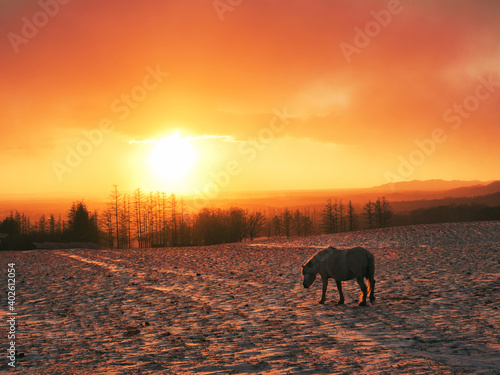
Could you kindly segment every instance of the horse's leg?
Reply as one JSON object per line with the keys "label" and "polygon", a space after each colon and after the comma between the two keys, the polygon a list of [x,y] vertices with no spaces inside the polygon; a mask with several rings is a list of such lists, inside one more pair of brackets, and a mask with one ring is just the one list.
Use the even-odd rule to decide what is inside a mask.
{"label": "horse's leg", "polygon": [[324,304],[326,298],[326,294],[328,283],[328,277],[322,277],[323,288],[322,289],[322,296],[320,301],[319,302],[320,304]]}
{"label": "horse's leg", "polygon": [[362,292],[359,298],[359,306],[366,306],[367,289],[363,277],[360,277],[356,278],[358,285],[359,285]]}
{"label": "horse's leg", "polygon": [[368,288],[368,292],[371,304],[374,305],[375,303],[374,288],[375,290],[375,281],[373,278],[369,278],[371,279],[368,279],[369,286]]}
{"label": "horse's leg", "polygon": [[345,304],[344,303],[344,296],[342,290],[342,286],[341,281],[337,280],[336,279],[336,283],[339,294],[339,302],[338,300],[337,305]]}

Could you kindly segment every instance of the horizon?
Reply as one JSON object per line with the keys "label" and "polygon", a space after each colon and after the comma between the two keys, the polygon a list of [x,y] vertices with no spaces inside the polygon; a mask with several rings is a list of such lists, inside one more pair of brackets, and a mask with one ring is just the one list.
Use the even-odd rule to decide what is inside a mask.
{"label": "horizon", "polygon": [[346,1],[331,3],[273,2],[263,0],[222,7],[216,2],[151,1],[148,7],[128,0],[84,3],[53,0],[29,0],[0,4],[0,48],[5,75],[0,93],[6,106],[0,124],[2,135],[0,142],[1,174],[0,199],[26,199],[44,196],[73,197],[69,199],[105,199],[115,183],[121,191],[159,191],[214,200],[237,194],[369,189],[396,182],[440,180],[489,182],[499,180],[500,154],[494,152],[500,134],[497,104],[500,94],[500,26],[497,22],[500,4],[487,1],[470,2],[463,0],[443,2],[375,1],[368,4]]}
{"label": "horizon", "polygon": [[[194,214],[204,207],[216,207],[220,208],[239,207],[258,211],[264,209],[278,210],[286,208],[308,208],[324,206],[328,199],[334,199],[346,203],[351,201],[358,211],[369,200],[374,201],[378,198],[383,197],[396,204],[431,202],[447,198],[456,199],[492,194],[490,193],[477,193],[477,188],[485,188],[500,181],[469,181],[433,179],[424,181],[416,180],[383,185],[366,188],[340,189],[279,190],[231,192],[222,192],[215,197],[204,202],[196,202],[196,196],[176,195],[177,199],[182,199],[189,213]],[[38,196],[21,194],[17,196],[5,196],[0,194],[0,219],[9,216],[11,212],[19,212],[36,219],[51,214],[65,216],[73,203],[84,202],[90,211],[102,213],[109,201],[110,190],[106,194],[99,196],[89,196],[84,194],[70,193],[63,195],[47,194],[43,196]],[[118,186],[118,191],[122,196],[127,195],[132,198],[134,191],[121,191]],[[465,196],[459,193],[463,189],[470,189]],[[147,195],[157,191],[141,191]],[[452,197],[448,194],[455,191]]]}
{"label": "horizon", "polygon": [[[486,186],[500,180],[490,180],[486,181],[472,180],[468,181],[464,180],[454,180],[431,179],[427,180],[411,180],[364,187],[337,188],[285,189],[257,190],[220,191],[214,200],[221,199],[232,199],[230,197],[238,197],[241,195],[248,195],[263,196],[284,193],[290,194],[301,193],[347,192],[362,191],[381,189],[380,191],[401,192],[408,192],[419,191],[414,185],[427,185],[424,191],[441,191],[452,190],[461,187]],[[78,201],[87,199],[94,200],[105,199],[112,189],[112,186],[108,191],[101,194],[86,195],[87,193],[82,191],[70,192],[61,192],[53,193],[49,192],[39,193],[0,193],[0,201],[16,200],[71,199]],[[168,194],[174,194],[180,198],[193,199],[197,194],[181,194],[173,192],[163,191]],[[129,190],[122,190],[117,186],[122,194],[132,194],[139,187]],[[411,186],[410,190],[398,190],[398,187]],[[161,190],[153,190],[147,191],[140,188],[145,193],[160,191]]]}

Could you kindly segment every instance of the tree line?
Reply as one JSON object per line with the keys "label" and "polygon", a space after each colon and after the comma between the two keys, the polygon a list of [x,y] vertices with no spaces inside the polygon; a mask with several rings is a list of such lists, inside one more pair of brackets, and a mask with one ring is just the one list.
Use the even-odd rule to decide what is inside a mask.
{"label": "tree line", "polygon": [[81,202],[74,202],[68,212],[67,217],[63,220],[59,214],[57,220],[53,214],[48,215],[42,215],[39,220],[33,222],[28,216],[17,211],[13,212],[2,221],[0,221],[0,250],[17,249],[23,250],[33,248],[35,242],[89,242],[99,244],[101,236],[99,228],[97,212],[91,213],[87,208],[84,202]]}
{"label": "tree line", "polygon": [[[178,199],[175,194],[167,194],[163,192],[144,192],[138,188],[131,194],[121,194],[115,185],[108,196],[105,208],[101,213],[90,212],[83,201],[74,202],[69,210],[66,218],[42,215],[38,220],[33,222],[23,213],[15,212],[0,222],[0,249],[24,249],[33,248],[33,242],[91,242],[107,248],[127,248],[136,247],[143,248],[177,246],[210,245],[242,241],[247,239],[251,241],[260,236],[274,237],[307,236],[315,234],[344,232],[367,228],[385,227],[391,224],[392,210],[385,197],[374,202],[368,201],[359,216],[350,200],[347,205],[340,200],[328,200],[322,210],[316,208],[247,210],[237,207],[232,207],[227,209],[207,207],[197,212],[191,212],[182,198]],[[8,234],[7,240],[1,238],[1,233]]]}
{"label": "tree line", "polygon": [[[328,199],[322,214],[322,224],[323,232],[328,234],[341,232],[358,230],[360,227],[360,218],[350,200],[347,205],[340,201]],[[362,215],[366,224],[365,228],[371,229],[388,227],[391,223],[393,212],[390,204],[385,197],[379,198],[374,202],[368,201],[363,207]]]}
{"label": "tree line", "polygon": [[90,242],[106,248],[125,248],[138,247],[143,248],[177,246],[211,245],[252,240],[258,237],[285,237],[335,233],[392,226],[446,222],[490,220],[500,220],[500,206],[489,206],[482,204],[455,204],[395,213],[385,196],[356,207],[349,200],[346,204],[342,200],[328,199],[323,207],[247,210],[237,207],[227,209],[207,207],[193,213],[182,198],[178,199],[175,194],[167,194],[163,192],[152,192],[146,193],[139,189],[130,194],[121,194],[117,186],[113,186],[102,212],[90,212],[83,201],[74,202],[65,217],[44,214],[37,220],[33,220],[23,213],[13,212],[0,223],[0,250],[17,249],[32,249],[35,242]]}

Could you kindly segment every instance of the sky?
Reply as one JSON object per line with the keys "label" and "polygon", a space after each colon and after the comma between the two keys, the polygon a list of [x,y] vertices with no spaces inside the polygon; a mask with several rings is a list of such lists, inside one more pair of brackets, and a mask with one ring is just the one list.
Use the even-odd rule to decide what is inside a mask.
{"label": "sky", "polygon": [[121,1],[71,0],[0,0],[0,177],[0,196],[31,194],[86,194],[90,196],[106,196],[115,184],[125,191],[139,188],[192,195],[202,200],[233,191],[324,189],[369,187],[397,181],[436,179],[489,181],[499,179],[500,93],[500,2],[493,0],[391,1],[275,0],[167,0]]}

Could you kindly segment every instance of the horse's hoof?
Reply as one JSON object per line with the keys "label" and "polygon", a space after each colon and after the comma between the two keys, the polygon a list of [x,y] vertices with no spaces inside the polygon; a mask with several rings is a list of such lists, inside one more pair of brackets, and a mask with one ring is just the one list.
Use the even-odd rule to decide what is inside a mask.
{"label": "horse's hoof", "polygon": [[366,301],[362,301],[364,302],[361,302],[357,305],[360,306],[367,306]]}
{"label": "horse's hoof", "polygon": [[325,300],[321,300],[320,299],[319,304],[324,304],[325,302]]}
{"label": "horse's hoof", "polygon": [[376,303],[376,302],[375,298],[371,299],[370,298],[371,305],[375,305]]}
{"label": "horse's hoof", "polygon": [[337,305],[343,305],[344,304],[344,300],[339,300],[337,303]]}

